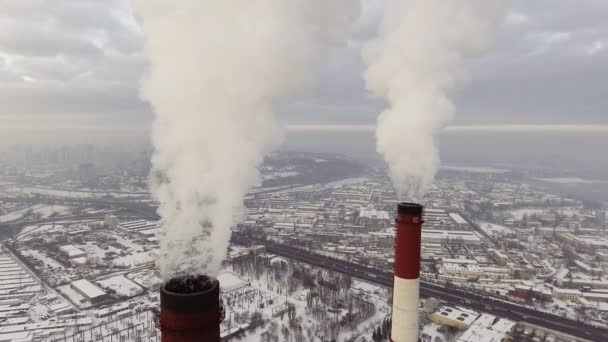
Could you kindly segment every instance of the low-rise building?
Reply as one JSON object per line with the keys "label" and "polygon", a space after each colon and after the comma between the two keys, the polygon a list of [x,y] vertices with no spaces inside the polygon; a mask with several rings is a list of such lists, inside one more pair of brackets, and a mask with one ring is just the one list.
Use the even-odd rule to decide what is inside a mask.
{"label": "low-rise building", "polygon": [[107,297],[107,293],[91,282],[86,279],[81,279],[70,283],[70,287],[83,296],[92,303],[96,303],[105,300]]}
{"label": "low-rise building", "polygon": [[66,256],[71,259],[82,257],[86,255],[85,252],[78,248],[72,245],[66,245],[59,247],[60,251]]}
{"label": "low-rise building", "polygon": [[578,300],[579,297],[581,297],[581,291],[574,289],[567,289],[559,288],[555,287],[553,290],[553,296],[561,300],[570,301],[574,301]]}
{"label": "low-rise building", "polygon": [[459,329],[465,329],[468,327],[479,317],[479,313],[475,312],[475,311],[460,307],[451,307],[443,306],[434,312],[428,315],[429,319],[434,322],[441,325],[450,326]]}
{"label": "low-rise building", "polygon": [[457,342],[500,342],[508,340],[509,336],[515,327],[516,323],[510,320],[483,313],[476,319],[466,331],[461,334],[457,340]]}

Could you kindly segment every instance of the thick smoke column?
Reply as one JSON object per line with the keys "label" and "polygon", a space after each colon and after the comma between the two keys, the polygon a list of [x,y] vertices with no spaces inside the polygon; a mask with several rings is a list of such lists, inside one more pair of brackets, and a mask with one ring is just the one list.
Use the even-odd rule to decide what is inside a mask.
{"label": "thick smoke column", "polygon": [[465,58],[482,53],[490,43],[495,25],[504,9],[506,0],[386,0],[383,19],[377,39],[369,43],[364,49],[363,56],[368,68],[365,75],[368,89],[387,100],[389,107],[379,116],[377,124],[377,151],[387,160],[391,177],[400,197],[420,200],[426,189],[432,182],[439,164],[437,141],[438,135],[453,116],[454,107],[450,97],[454,90],[467,79]]}
{"label": "thick smoke column", "polygon": [[155,152],[152,161],[151,187],[154,197],[160,202],[159,213],[162,217],[161,248],[161,273],[165,279],[183,271],[193,274],[216,273],[225,255],[230,235],[230,229],[238,217],[245,193],[260,181],[257,167],[265,156],[281,139],[281,132],[272,113],[272,104],[311,84],[316,65],[322,60],[329,46],[344,42],[358,13],[358,2],[349,0],[260,0],[254,1],[232,0],[211,1],[191,0],[133,0],[134,10],[141,20],[150,67],[142,83],[142,95],[152,106],[156,114],[152,136]]}

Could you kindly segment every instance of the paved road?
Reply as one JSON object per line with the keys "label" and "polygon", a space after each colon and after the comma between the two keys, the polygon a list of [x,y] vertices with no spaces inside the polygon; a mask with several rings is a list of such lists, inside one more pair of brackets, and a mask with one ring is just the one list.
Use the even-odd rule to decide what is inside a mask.
{"label": "paved road", "polygon": [[[477,310],[490,313],[516,321],[522,321],[582,338],[595,341],[608,341],[608,330],[565,318],[487,296],[465,291],[455,288],[451,288],[427,282],[421,281],[421,297],[434,297],[454,305],[462,305]],[[269,252],[335,271],[347,274],[368,281],[389,287],[393,287],[393,273],[366,266],[352,263],[346,261],[318,255],[290,246],[250,238],[237,234],[233,234],[232,242],[245,245],[258,244],[264,244]]]}

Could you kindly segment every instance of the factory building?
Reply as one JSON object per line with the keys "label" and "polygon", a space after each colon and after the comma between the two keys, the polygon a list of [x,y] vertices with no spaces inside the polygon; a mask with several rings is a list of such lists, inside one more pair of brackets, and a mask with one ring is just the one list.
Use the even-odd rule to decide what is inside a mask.
{"label": "factory building", "polygon": [[108,297],[107,293],[91,282],[86,279],[81,279],[70,283],[70,287],[74,290],[80,294],[92,303],[98,303],[104,300]]}

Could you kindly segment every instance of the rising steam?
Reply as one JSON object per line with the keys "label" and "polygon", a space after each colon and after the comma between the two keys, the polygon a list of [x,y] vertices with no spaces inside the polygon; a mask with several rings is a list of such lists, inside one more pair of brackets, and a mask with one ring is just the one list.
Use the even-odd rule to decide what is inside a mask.
{"label": "rising steam", "polygon": [[453,116],[454,108],[450,96],[467,78],[465,59],[482,53],[489,45],[495,25],[504,9],[506,0],[386,0],[383,19],[378,38],[365,46],[363,55],[368,68],[365,75],[368,89],[387,100],[389,108],[382,112],[377,121],[377,149],[388,163],[390,175],[400,198],[421,199],[426,189],[432,182],[439,164],[437,141],[438,135]]}
{"label": "rising steam", "polygon": [[352,21],[357,17],[358,3],[350,0],[259,0],[255,1],[233,0],[210,1],[194,0],[134,0],[134,10],[141,20],[150,67],[142,83],[141,96],[151,104],[156,114],[152,137],[155,148],[152,164],[151,188],[154,196],[160,203],[159,212],[162,218],[161,249],[161,275],[166,279],[179,272],[216,274],[226,253],[231,228],[238,217],[245,193],[260,181],[257,168],[264,156],[281,140],[281,132],[273,115],[272,104],[311,84],[316,65],[322,60],[328,47],[345,41]]}

